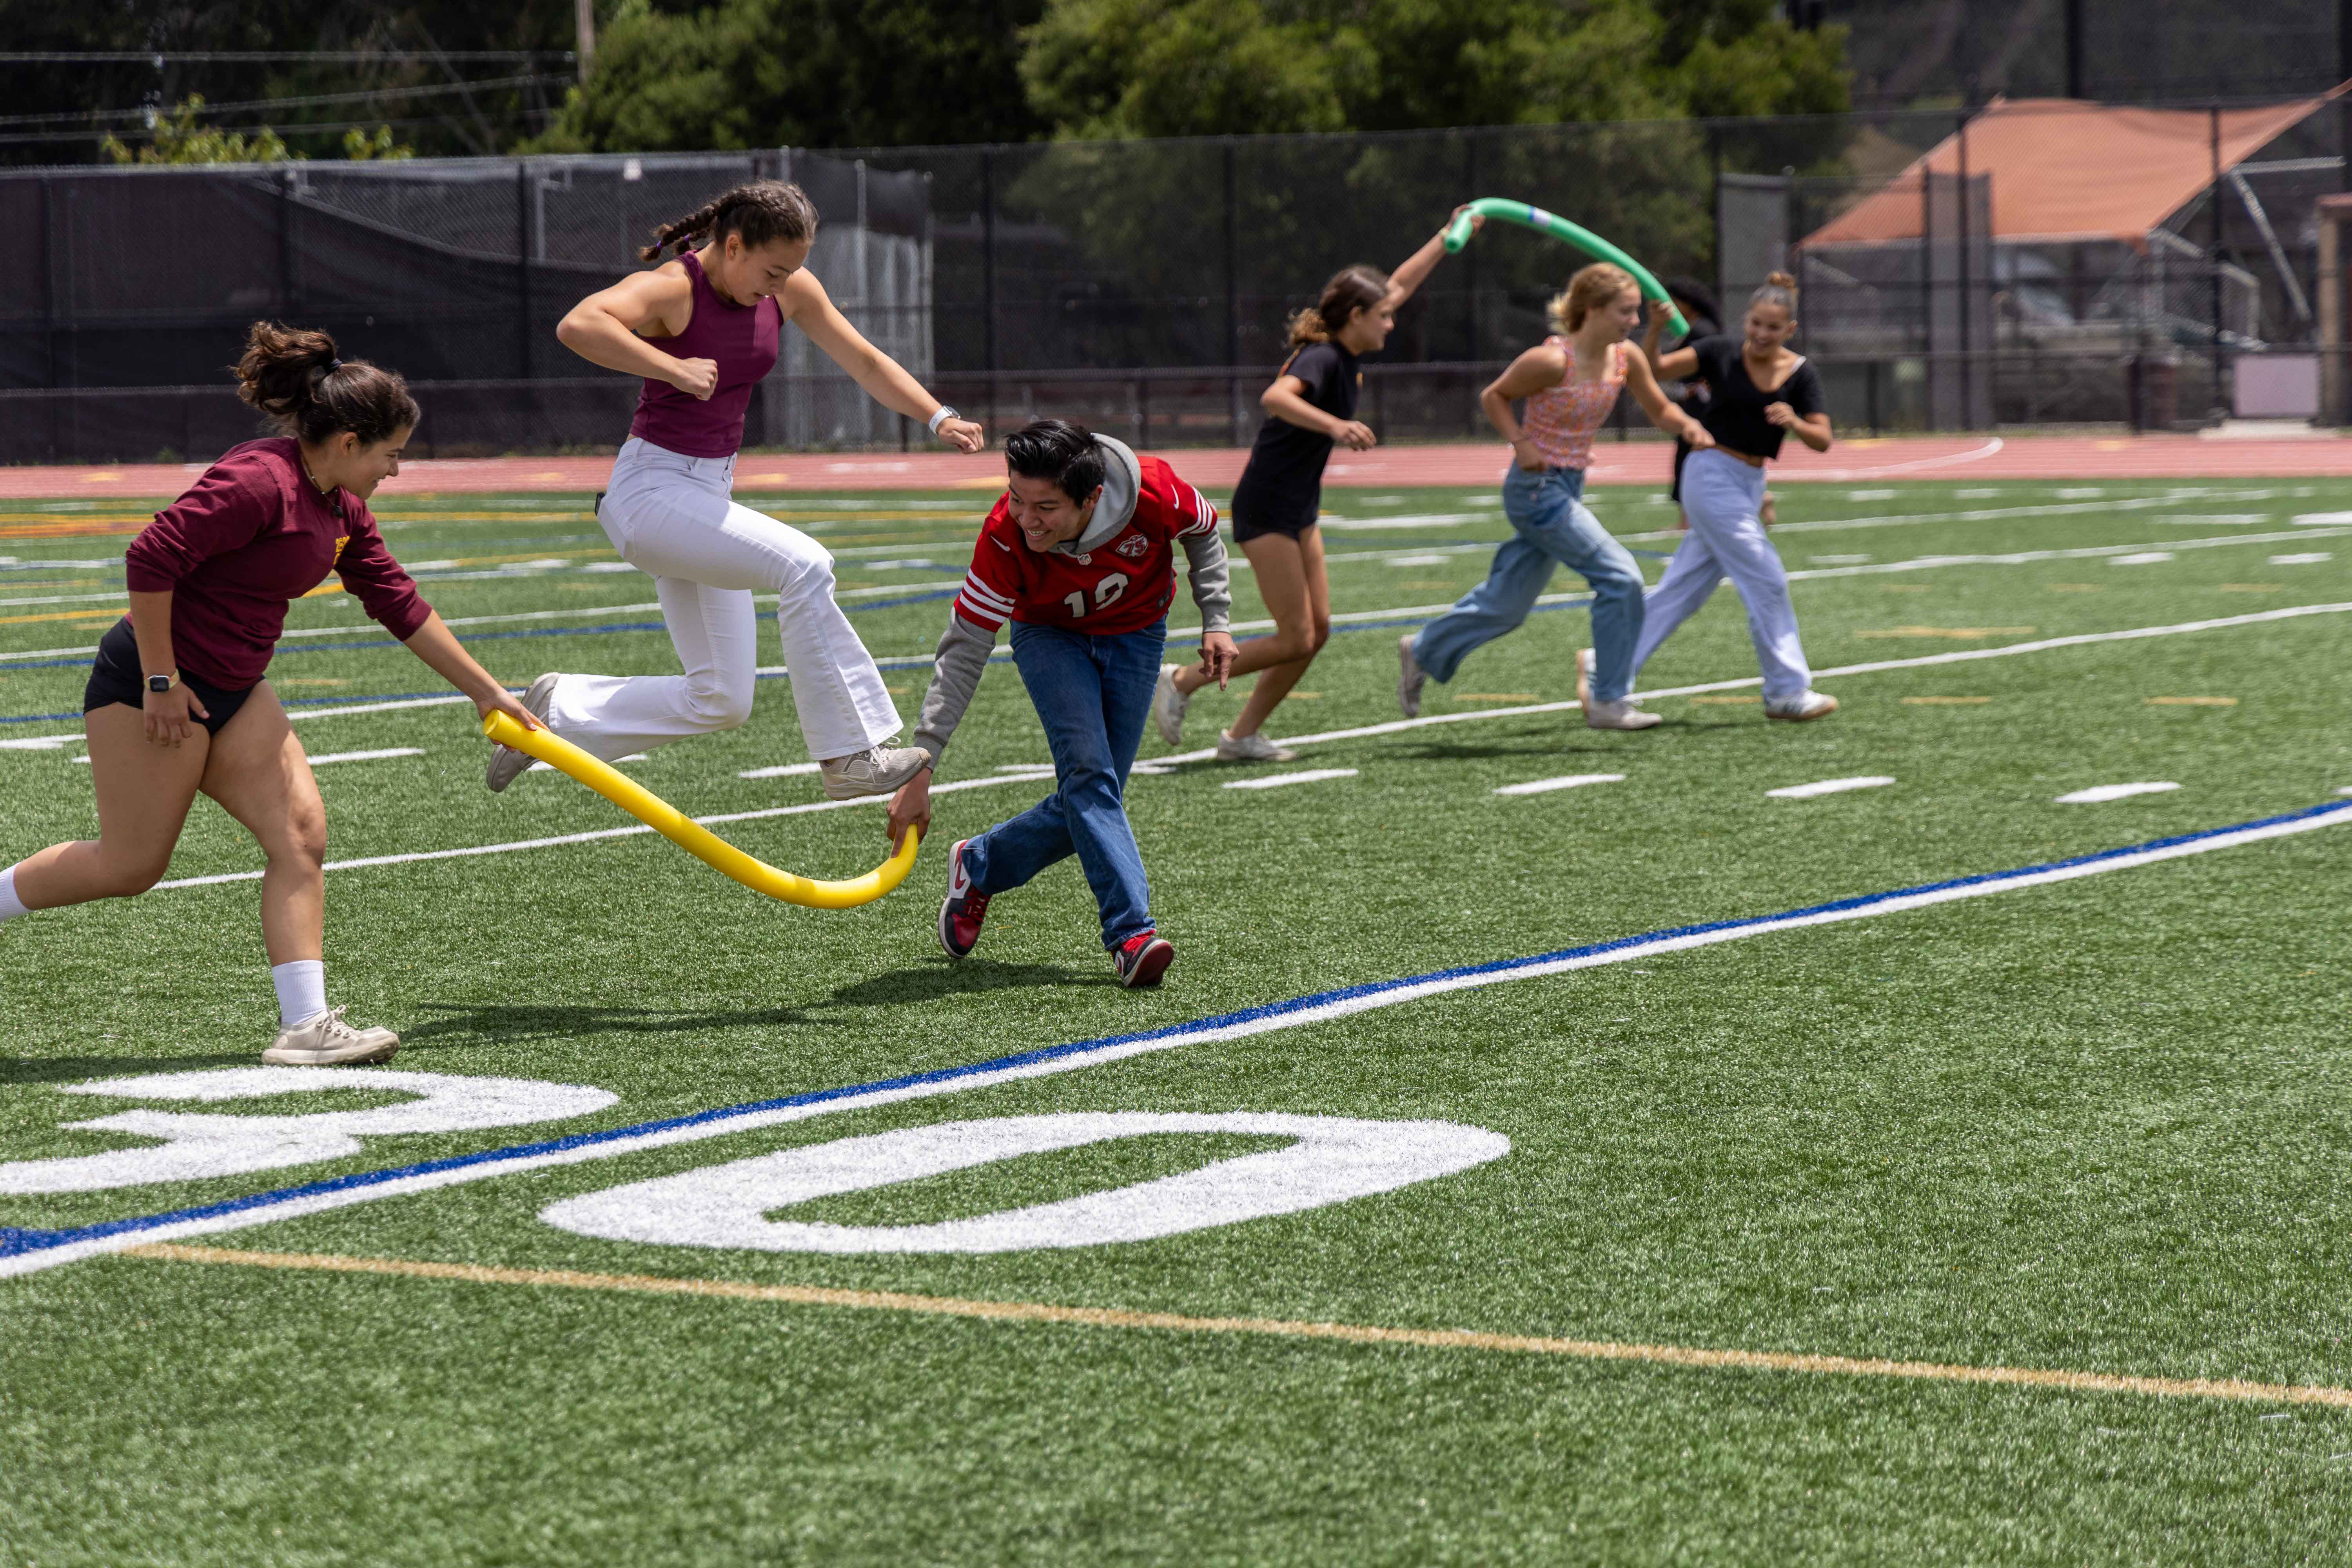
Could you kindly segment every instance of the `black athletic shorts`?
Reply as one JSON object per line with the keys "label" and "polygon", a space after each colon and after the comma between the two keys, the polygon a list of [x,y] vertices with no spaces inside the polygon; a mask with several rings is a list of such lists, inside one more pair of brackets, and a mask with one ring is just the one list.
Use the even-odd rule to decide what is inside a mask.
{"label": "black athletic shorts", "polygon": [[1298,540],[1307,527],[1316,526],[1319,521],[1319,507],[1311,505],[1302,511],[1254,507],[1245,509],[1237,504],[1232,508],[1234,537],[1236,543],[1269,534],[1279,534]]}
{"label": "black athletic shorts", "polygon": [[[132,625],[127,616],[116,624],[101,639],[85,691],[84,713],[115,703],[142,710],[146,687]],[[183,672],[181,679],[208,711],[200,721],[208,731],[216,735],[247,701],[254,688],[226,690]]]}

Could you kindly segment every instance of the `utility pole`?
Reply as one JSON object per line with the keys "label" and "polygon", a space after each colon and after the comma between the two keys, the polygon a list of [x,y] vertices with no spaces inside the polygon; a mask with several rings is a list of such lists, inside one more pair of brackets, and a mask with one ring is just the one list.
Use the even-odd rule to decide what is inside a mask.
{"label": "utility pole", "polygon": [[[593,0],[575,0],[576,44],[575,51],[579,79],[584,83],[589,76],[595,47]],[[2346,4],[2352,4],[2352,0],[2346,0]]]}
{"label": "utility pole", "polygon": [[[2088,96],[2085,87],[2085,0],[2064,0],[2064,46],[2066,97],[2081,100]],[[2339,9],[2352,10],[2352,0],[2339,0]]]}

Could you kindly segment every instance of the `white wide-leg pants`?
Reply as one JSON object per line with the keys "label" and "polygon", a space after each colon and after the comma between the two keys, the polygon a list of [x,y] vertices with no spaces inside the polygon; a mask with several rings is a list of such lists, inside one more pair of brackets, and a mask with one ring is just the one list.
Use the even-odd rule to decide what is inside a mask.
{"label": "white wide-leg pants", "polygon": [[557,685],[548,717],[556,733],[606,761],[698,734],[739,726],[751,715],[758,664],[755,590],[779,594],[777,621],[794,700],[809,754],[819,761],[853,754],[892,738],[903,726],[877,668],[835,599],[832,556],[807,534],[731,500],[734,458],[691,458],[632,437],[622,449],[597,520],[623,559],[651,575],[683,672],[680,676],[614,677],[565,674]]}
{"label": "white wide-leg pants", "polygon": [[1810,688],[1810,672],[1801,643],[1784,566],[1759,518],[1766,483],[1765,472],[1714,449],[1701,449],[1685,459],[1680,492],[1690,529],[1662,577],[1645,595],[1643,629],[1633,661],[1636,671],[1683,622],[1697,611],[1727,575],[1743,601],[1762,677],[1762,697],[1769,705],[1794,701]]}

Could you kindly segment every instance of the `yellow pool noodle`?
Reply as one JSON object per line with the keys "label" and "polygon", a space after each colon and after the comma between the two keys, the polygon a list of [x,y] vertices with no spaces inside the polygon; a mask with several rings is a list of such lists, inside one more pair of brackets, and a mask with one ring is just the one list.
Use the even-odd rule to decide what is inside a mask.
{"label": "yellow pool noodle", "polygon": [[494,712],[482,721],[485,733],[493,741],[541,760],[600,795],[714,868],[752,890],[780,900],[812,908],[844,909],[869,903],[894,889],[910,872],[918,852],[919,834],[910,830],[898,850],[877,868],[846,881],[818,880],[778,869],[730,845],[613,767],[544,729],[528,731],[504,712]]}

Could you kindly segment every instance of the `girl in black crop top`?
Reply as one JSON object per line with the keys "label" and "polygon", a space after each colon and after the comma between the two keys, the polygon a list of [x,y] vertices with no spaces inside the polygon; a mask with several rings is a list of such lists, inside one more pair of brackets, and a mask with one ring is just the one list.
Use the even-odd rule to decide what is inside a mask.
{"label": "girl in black crop top", "polygon": [[1836,711],[1836,700],[1811,689],[1783,565],[1763,530],[1764,468],[1790,433],[1813,451],[1826,451],[1833,437],[1815,369],[1786,347],[1796,317],[1794,279],[1777,272],[1751,297],[1740,336],[1710,335],[1662,356],[1657,351],[1664,312],[1654,312],[1644,344],[1645,356],[1661,381],[1704,377],[1712,394],[1697,417],[1717,444],[1714,449],[1694,453],[1683,468],[1679,488],[1688,531],[1665,573],[1646,594],[1634,660],[1636,671],[1681,623],[1697,611],[1727,576],[1744,602],[1760,668],[1766,716],[1777,720],[1807,721]]}

